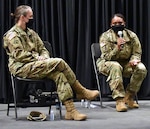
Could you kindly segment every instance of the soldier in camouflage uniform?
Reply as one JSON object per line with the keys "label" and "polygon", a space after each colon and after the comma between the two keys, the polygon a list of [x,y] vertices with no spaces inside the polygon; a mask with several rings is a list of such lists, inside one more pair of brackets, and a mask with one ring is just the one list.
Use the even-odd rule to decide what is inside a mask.
{"label": "soldier in camouflage uniform", "polygon": [[[101,56],[97,61],[97,65],[99,72],[100,72],[105,75],[108,76],[107,80],[109,83],[110,88],[112,92],[112,98],[116,100],[116,110],[119,112],[123,111],[127,111],[127,105],[129,109],[130,108],[137,108],[140,106],[136,103],[135,103],[133,99],[135,95],[139,90],[143,81],[147,74],[147,71],[144,65],[141,61],[141,55],[142,53],[140,41],[135,33],[125,28],[125,20],[123,15],[121,14],[116,14],[112,17],[111,22],[111,28],[105,32],[101,35],[99,40],[101,52],[102,52]],[[127,86],[126,90],[124,90],[123,81],[123,77],[125,77],[130,78],[130,82]]]}
{"label": "soldier in camouflage uniform", "polygon": [[89,90],[83,87],[76,78],[75,74],[64,60],[60,58],[50,58],[50,56],[42,41],[36,32],[29,28],[28,26],[32,23],[33,19],[33,12],[30,6],[22,5],[17,7],[15,12],[13,15],[15,19],[15,23],[16,23],[9,31],[4,34],[4,47],[9,57],[9,69],[11,73],[15,76],[17,76],[25,78],[35,78],[33,79],[48,78],[54,80],[57,86],[57,90],[60,100],[65,104],[66,110],[65,119],[74,120],[84,120],[88,117],[84,114],[79,113],[75,108],[73,101],[73,91],[75,92],[78,99],[85,99],[92,100],[96,98],[99,94],[100,93],[96,90]]}

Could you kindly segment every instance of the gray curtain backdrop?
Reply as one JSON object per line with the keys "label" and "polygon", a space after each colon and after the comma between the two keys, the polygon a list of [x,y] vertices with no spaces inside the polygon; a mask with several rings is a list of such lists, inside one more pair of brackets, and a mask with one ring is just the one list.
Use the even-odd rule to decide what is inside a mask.
{"label": "gray curtain backdrop", "polygon": [[[149,52],[150,47],[150,0],[0,0],[0,64],[0,102],[6,102],[7,98],[7,91],[11,89],[9,89],[10,81],[10,77],[7,66],[7,57],[3,48],[3,42],[2,37],[5,32],[14,25],[14,21],[10,18],[10,13],[14,11],[17,6],[22,4],[26,4],[32,7],[34,11],[34,25],[33,29],[39,34],[42,40],[48,40],[52,44],[55,56],[63,58],[70,66],[76,74],[78,79],[84,86],[91,89],[97,89],[95,76],[92,63],[91,52],[90,48],[91,44],[99,41],[99,37],[101,33],[109,29],[110,21],[111,16],[115,13],[121,13],[125,16],[127,28],[133,30],[138,36],[141,42],[143,50],[142,61],[146,66],[149,73],[149,69],[150,63],[149,59],[150,51]],[[150,97],[150,78],[148,73],[147,77],[144,81],[142,85],[141,89],[138,95],[142,98],[146,99]],[[102,85],[104,89],[108,88],[104,85]],[[103,91],[107,93],[107,89]]]}

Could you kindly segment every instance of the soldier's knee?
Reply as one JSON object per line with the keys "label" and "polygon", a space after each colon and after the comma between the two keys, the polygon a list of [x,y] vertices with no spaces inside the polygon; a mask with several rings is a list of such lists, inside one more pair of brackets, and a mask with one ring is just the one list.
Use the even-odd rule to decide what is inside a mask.
{"label": "soldier's knee", "polygon": [[144,64],[143,63],[139,63],[136,68],[137,68],[137,72],[140,74],[144,75],[145,77],[147,74],[147,70]]}
{"label": "soldier's knee", "polygon": [[116,61],[112,61],[111,64],[112,64],[112,68],[121,69],[122,70],[123,69],[121,65]]}
{"label": "soldier's knee", "polygon": [[66,63],[63,59],[59,58],[59,62],[57,66],[57,69],[59,69],[59,71],[63,71],[66,67]]}
{"label": "soldier's knee", "polygon": [[55,58],[55,60],[57,60],[59,62],[66,62],[61,58]]}
{"label": "soldier's knee", "polygon": [[64,66],[65,64],[66,66],[66,63],[61,57],[60,60],[60,64]]}

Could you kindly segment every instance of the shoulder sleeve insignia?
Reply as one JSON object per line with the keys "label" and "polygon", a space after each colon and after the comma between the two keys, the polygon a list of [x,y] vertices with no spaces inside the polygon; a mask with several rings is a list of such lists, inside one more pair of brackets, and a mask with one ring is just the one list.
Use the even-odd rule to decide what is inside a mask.
{"label": "shoulder sleeve insignia", "polygon": [[105,44],[104,42],[100,42],[100,46],[102,47],[106,45]]}
{"label": "shoulder sleeve insignia", "polygon": [[9,32],[8,39],[11,40],[16,36],[16,33],[15,32],[11,32],[10,34]]}

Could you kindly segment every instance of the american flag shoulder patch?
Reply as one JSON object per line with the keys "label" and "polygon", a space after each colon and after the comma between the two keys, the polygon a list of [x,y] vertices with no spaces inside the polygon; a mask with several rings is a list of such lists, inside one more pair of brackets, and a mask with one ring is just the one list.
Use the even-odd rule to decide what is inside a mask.
{"label": "american flag shoulder patch", "polygon": [[106,44],[104,42],[100,42],[100,46],[102,47]]}
{"label": "american flag shoulder patch", "polygon": [[12,33],[9,33],[8,39],[11,40],[16,36],[16,33],[14,32],[10,32]]}

